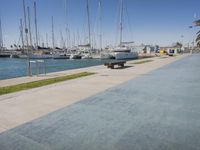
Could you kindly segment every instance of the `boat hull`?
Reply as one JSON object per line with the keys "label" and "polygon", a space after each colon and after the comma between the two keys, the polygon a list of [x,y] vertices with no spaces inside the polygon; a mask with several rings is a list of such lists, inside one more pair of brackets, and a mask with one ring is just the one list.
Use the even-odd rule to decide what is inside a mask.
{"label": "boat hull", "polygon": [[70,59],[70,55],[55,55],[54,54],[53,59]]}
{"label": "boat hull", "polygon": [[86,55],[82,55],[82,59],[92,59],[93,57],[91,55],[87,54]]}
{"label": "boat hull", "polygon": [[0,54],[0,58],[8,58],[12,55],[9,54]]}
{"label": "boat hull", "polygon": [[28,58],[33,59],[51,59],[52,57],[52,55],[32,55]]}
{"label": "boat hull", "polygon": [[101,57],[100,55],[101,59],[115,59],[115,58],[112,54],[108,53],[101,53]]}
{"label": "boat hull", "polygon": [[133,59],[139,58],[138,57],[138,53],[136,52],[128,52],[130,53],[124,52],[116,52],[112,53],[112,56],[117,60]]}
{"label": "boat hull", "polygon": [[70,59],[82,59],[82,56],[80,55],[72,55],[71,54]]}

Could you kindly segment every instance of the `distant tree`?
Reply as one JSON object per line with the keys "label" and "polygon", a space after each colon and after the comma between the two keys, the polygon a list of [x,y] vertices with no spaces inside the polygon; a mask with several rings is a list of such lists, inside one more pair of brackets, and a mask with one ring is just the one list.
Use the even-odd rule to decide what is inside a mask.
{"label": "distant tree", "polygon": [[195,22],[194,20],[194,25],[196,26],[200,26],[200,20],[196,20]]}
{"label": "distant tree", "polygon": [[179,42],[176,42],[175,47],[180,48],[182,48],[183,44]]}
{"label": "distant tree", "polygon": [[196,39],[197,46],[200,47],[200,34],[199,34]]}
{"label": "distant tree", "polygon": [[[197,34],[196,42],[198,47],[200,47],[200,31],[198,31]],[[195,27],[196,26],[200,26],[200,19],[195,21],[194,22]]]}
{"label": "distant tree", "polygon": [[200,34],[199,34],[196,39],[196,42],[200,41]]}
{"label": "distant tree", "polygon": [[197,42],[197,47],[199,47],[200,49],[200,41]]}

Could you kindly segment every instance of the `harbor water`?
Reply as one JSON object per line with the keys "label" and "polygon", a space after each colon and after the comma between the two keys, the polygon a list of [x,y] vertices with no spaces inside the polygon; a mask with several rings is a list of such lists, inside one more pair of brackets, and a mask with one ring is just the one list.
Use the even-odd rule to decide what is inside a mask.
{"label": "harbor water", "polygon": [[[92,59],[84,59],[76,60],[62,59],[58,60],[54,59],[47,59],[45,60],[46,68],[46,73],[55,72],[67,70],[81,68],[99,65],[105,64],[103,63],[107,62],[111,60]],[[27,74],[27,60],[25,59],[6,58],[0,58],[0,80],[13,78],[26,76]],[[32,70],[34,75],[36,69],[34,64]],[[42,66],[41,68],[41,73],[42,71]]]}

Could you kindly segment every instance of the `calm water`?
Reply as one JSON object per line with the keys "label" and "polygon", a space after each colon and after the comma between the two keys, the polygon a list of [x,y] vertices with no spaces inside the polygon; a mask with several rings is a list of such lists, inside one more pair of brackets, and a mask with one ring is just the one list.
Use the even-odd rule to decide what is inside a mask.
{"label": "calm water", "polygon": [[[100,65],[106,62],[111,61],[109,60],[94,59],[82,60],[61,60],[47,59],[46,61],[45,59],[47,71],[48,73],[53,72],[67,70],[81,68],[92,66]],[[20,77],[28,75],[27,74],[27,60],[25,59],[4,58],[0,58],[0,80],[5,79]],[[35,70],[34,66],[33,69],[34,70]],[[34,71],[33,73],[35,73]]]}

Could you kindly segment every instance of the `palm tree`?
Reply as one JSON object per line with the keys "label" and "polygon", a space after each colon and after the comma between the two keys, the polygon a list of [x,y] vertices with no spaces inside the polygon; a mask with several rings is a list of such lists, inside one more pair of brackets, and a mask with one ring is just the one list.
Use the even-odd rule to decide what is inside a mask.
{"label": "palm tree", "polygon": [[195,21],[194,22],[195,27],[196,26],[200,26],[200,19]]}
{"label": "palm tree", "polygon": [[183,45],[181,44],[183,43],[177,42],[175,46],[175,47],[180,48],[182,48]]}
{"label": "palm tree", "polygon": [[200,30],[198,33],[197,31],[197,35],[196,42],[198,47],[200,47]]}
{"label": "palm tree", "polygon": [[[197,34],[196,42],[198,47],[200,47],[200,31],[198,31]],[[200,19],[195,21],[194,22],[195,27],[196,26],[200,26]]]}
{"label": "palm tree", "polygon": [[196,37],[197,46],[200,47],[200,34],[198,34],[197,39]]}

